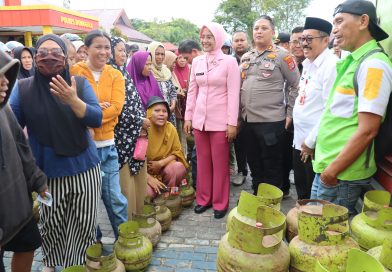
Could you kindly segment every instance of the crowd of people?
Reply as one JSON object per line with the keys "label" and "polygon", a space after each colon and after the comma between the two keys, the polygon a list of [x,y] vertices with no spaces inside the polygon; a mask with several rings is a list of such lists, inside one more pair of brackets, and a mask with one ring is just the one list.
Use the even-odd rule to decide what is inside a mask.
{"label": "crowd of people", "polygon": [[[209,22],[200,28],[200,41],[184,40],[176,52],[167,51],[161,42],[152,42],[145,51],[135,45],[129,46],[121,37],[111,37],[100,29],[89,32],[83,41],[75,34],[66,34],[61,37],[52,34],[41,36],[33,49],[13,43],[0,52],[0,171],[2,186],[0,190],[0,271],[4,271],[2,256],[5,251],[13,251],[12,271],[30,271],[34,250],[42,245],[44,271],[51,272],[57,266],[67,267],[84,263],[86,247],[101,240],[102,234],[97,223],[97,208],[102,197],[116,240],[119,225],[142,212],[145,198],[153,198],[171,188],[179,186],[190,169],[196,193],[195,213],[202,213],[213,207],[215,219],[225,217],[229,205],[230,185],[241,186],[250,172],[254,194],[258,194],[258,185],[265,182],[274,185],[288,195],[290,190],[290,172],[293,168],[298,199],[322,199],[347,207],[351,214],[363,188],[377,170],[372,145],[384,117],[392,88],[392,63],[382,50],[374,51],[388,35],[379,27],[374,4],[365,0],[347,0],[335,9],[333,24],[321,18],[307,17],[303,26],[295,27],[290,33],[280,33],[275,40],[275,24],[271,17],[263,15],[254,22],[252,42],[247,36],[247,30],[234,32],[230,41],[222,25]],[[52,206],[40,204],[39,230],[32,218],[31,207],[33,190],[43,198],[53,196]],[[194,147],[188,150],[187,137],[194,135]],[[148,144],[142,157],[135,154],[141,152],[147,140]],[[7,209],[13,205],[19,209]]]}

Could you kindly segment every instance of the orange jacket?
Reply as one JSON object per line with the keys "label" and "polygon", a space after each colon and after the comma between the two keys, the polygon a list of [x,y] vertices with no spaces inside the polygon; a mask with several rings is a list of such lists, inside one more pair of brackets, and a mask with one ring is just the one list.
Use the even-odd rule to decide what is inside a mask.
{"label": "orange jacket", "polygon": [[81,76],[86,78],[93,88],[98,99],[99,103],[108,102],[111,104],[108,108],[102,110],[103,113],[102,126],[98,128],[94,128],[94,140],[99,141],[114,139],[114,129],[118,121],[118,117],[122,110],[125,99],[125,81],[122,73],[109,65],[105,65],[98,82],[96,82],[92,73],[86,63],[79,62],[71,68],[71,74],[75,76]]}

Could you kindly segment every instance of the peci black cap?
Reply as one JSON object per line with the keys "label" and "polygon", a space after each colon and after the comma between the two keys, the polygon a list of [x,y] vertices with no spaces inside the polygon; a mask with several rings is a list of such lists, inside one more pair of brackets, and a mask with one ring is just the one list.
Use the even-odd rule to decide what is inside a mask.
{"label": "peci black cap", "polygon": [[314,17],[306,17],[304,28],[304,30],[309,29],[313,29],[321,31],[327,33],[329,36],[332,30],[332,24],[329,22],[323,19]]}
{"label": "peci black cap", "polygon": [[376,39],[376,41],[380,41],[385,39],[389,37],[389,36],[378,24],[376,9],[373,3],[369,1],[365,0],[347,0],[341,4],[336,7],[333,16],[339,13],[347,13],[357,15],[363,15],[365,14],[369,16],[371,27],[371,33],[372,37]]}
{"label": "peci black cap", "polygon": [[275,44],[284,43],[286,43],[290,41],[290,34],[284,32],[280,32],[278,35],[278,36],[275,41]]}

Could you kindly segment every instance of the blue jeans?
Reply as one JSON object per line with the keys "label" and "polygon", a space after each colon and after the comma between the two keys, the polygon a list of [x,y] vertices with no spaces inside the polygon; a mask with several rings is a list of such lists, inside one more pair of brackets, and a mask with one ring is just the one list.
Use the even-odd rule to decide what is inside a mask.
{"label": "blue jeans", "polygon": [[[101,148],[97,148],[99,158],[101,162],[102,180],[102,198],[116,239],[118,238],[118,228],[120,224],[127,221],[128,219],[127,209],[128,205],[126,197],[121,193],[120,183],[119,176],[119,169],[118,156],[117,151],[114,145]],[[97,240],[101,240],[102,234],[98,226],[97,235]]]}
{"label": "blue jeans", "polygon": [[352,181],[348,181],[338,180],[338,184],[334,186],[326,186],[322,181],[321,183],[320,174],[316,174],[312,186],[310,199],[319,199],[328,201],[332,203],[346,207],[349,211],[350,215],[356,214],[355,205],[360,196],[362,192],[363,187],[370,183],[370,178],[359,180]]}

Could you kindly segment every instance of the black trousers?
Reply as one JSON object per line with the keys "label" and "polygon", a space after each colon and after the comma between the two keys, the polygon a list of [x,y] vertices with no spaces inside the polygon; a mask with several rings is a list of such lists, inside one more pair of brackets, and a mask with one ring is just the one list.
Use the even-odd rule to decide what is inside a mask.
{"label": "black trousers", "polygon": [[293,164],[295,184],[298,197],[298,199],[309,199],[310,197],[312,184],[315,174],[313,171],[312,163],[310,157],[305,163],[301,161],[300,150],[293,148]]}
{"label": "black trousers", "polygon": [[286,192],[290,190],[290,180],[289,178],[291,169],[293,169],[293,148],[292,146],[294,133],[290,130],[285,130],[284,135],[283,146],[282,150],[283,154],[283,182],[281,188],[282,192]]}
{"label": "black trousers", "polygon": [[242,173],[243,176],[247,176],[248,172],[247,164],[246,145],[246,136],[243,125],[245,124],[242,120],[241,124],[240,129],[238,133],[234,142],[234,145],[236,157],[238,172],[238,173]]}
{"label": "black trousers", "polygon": [[284,130],[285,121],[278,121],[280,122],[260,123],[244,123],[244,131],[246,138],[246,146],[248,163],[251,171],[252,181],[252,187],[256,195],[259,183],[268,183],[274,185],[280,189],[283,181],[283,169],[282,148],[284,137]]}

